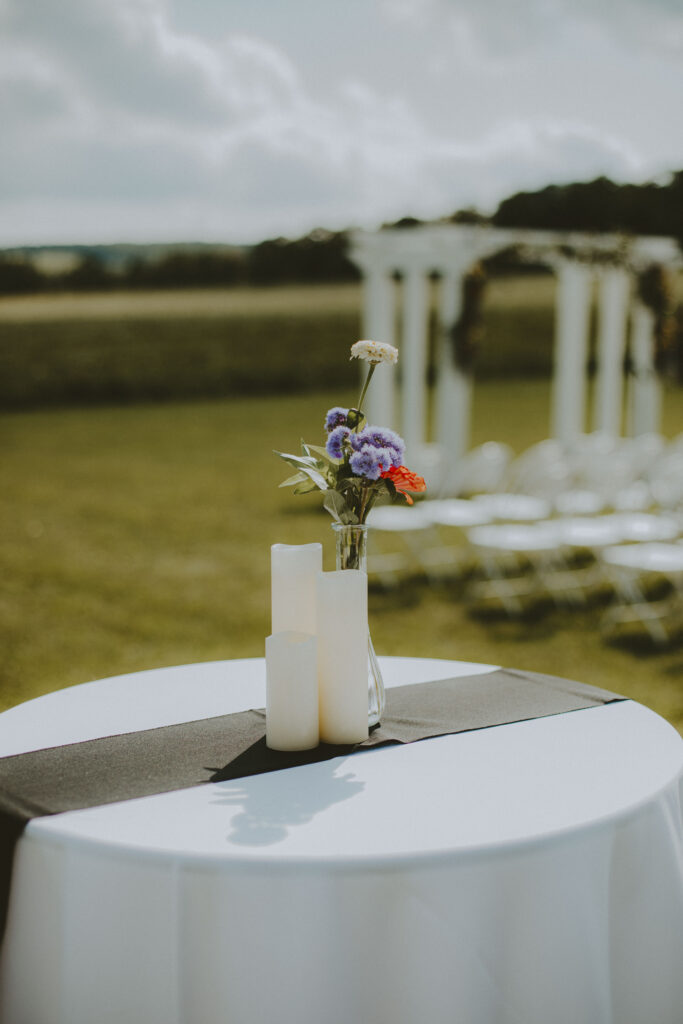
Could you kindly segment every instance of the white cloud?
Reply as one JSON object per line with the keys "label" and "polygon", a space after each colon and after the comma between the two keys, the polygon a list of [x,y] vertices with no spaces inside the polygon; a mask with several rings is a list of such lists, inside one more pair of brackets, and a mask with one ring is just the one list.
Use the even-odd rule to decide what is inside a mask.
{"label": "white cloud", "polygon": [[[333,227],[371,225],[407,214],[433,218],[472,202],[490,210],[506,192],[510,174],[521,188],[536,188],[549,182],[572,181],[588,167],[590,175],[608,171],[617,178],[627,178],[634,167],[632,155],[613,140],[598,138],[582,125],[537,125],[521,122],[502,126],[474,143],[440,142],[423,137],[421,145],[416,146],[413,128],[404,137],[398,131],[375,148],[365,149],[346,136],[346,151],[334,167],[323,150],[317,162],[300,153],[270,150],[254,139],[236,150],[227,165],[217,164],[210,176],[168,152],[170,172],[160,185],[152,153],[143,167],[134,153],[100,153],[100,160],[110,162],[106,188],[89,188],[85,156],[82,161],[83,194],[78,204],[69,197],[67,185],[75,160],[65,161],[58,176],[63,193],[59,203],[18,197],[13,204],[0,204],[0,218],[8,235],[36,242],[47,237],[97,241],[103,236],[140,240],[159,236],[158,224],[165,225],[161,237],[254,240],[270,235],[299,233],[318,224]],[[88,226],[80,228],[80,237],[69,227],[81,208]],[[134,188],[129,187],[133,162],[137,162]]]}
{"label": "white cloud", "polygon": [[[433,217],[473,202],[489,209],[510,191],[607,173],[623,180],[663,169],[664,154],[682,154],[675,136],[656,151],[650,142],[668,119],[676,79],[670,65],[664,85],[628,60],[618,61],[618,46],[596,39],[574,59],[573,38],[599,22],[597,5],[583,0],[533,0],[513,7],[505,0],[474,4],[447,0],[377,0],[377,5],[349,4],[347,17],[364,18],[353,35],[360,50],[345,58],[326,48],[330,37],[309,41],[318,63],[309,65],[301,54],[296,59],[265,20],[262,35],[246,24],[227,34],[179,29],[163,0],[11,0],[0,9],[6,43],[0,44],[0,110],[4,119],[4,158],[0,166],[0,244],[66,239],[219,237],[238,240],[301,231],[318,224],[372,223],[409,213]],[[650,38],[679,21],[673,1],[651,0]],[[623,0],[623,6],[633,33],[645,6],[637,0]],[[551,45],[543,65],[534,65],[528,49]],[[444,26],[456,34],[468,59],[453,60],[453,43]],[[620,119],[620,90],[631,109]],[[295,0],[290,0],[291,18],[303,15]],[[558,18],[571,29],[558,37]],[[584,25],[567,18],[578,10]],[[365,27],[371,47],[362,52]],[[383,31],[392,44],[379,47]]]}
{"label": "white cloud", "polygon": [[371,209],[381,210],[384,219],[408,213],[419,216],[434,217],[453,211],[460,205],[476,204],[485,210],[493,210],[501,198],[510,191],[509,182],[515,180],[517,189],[533,189],[551,182],[560,183],[607,173],[619,180],[630,180],[642,170],[636,155],[617,139],[602,136],[581,123],[549,124],[531,121],[505,122],[472,142],[426,139],[420,148],[384,152],[384,164],[370,169],[372,184],[367,177],[363,181],[367,212]]}
{"label": "white cloud", "polygon": [[400,23],[416,25],[430,21],[450,29],[451,37],[459,46],[461,56],[466,57],[474,50],[480,59],[486,54],[501,58],[509,58],[540,45],[547,45],[572,25],[591,26],[612,40],[625,39],[639,48],[646,44],[666,54],[676,55],[683,50],[683,10],[679,0],[523,0],[519,3],[511,0],[379,0],[388,17]]}

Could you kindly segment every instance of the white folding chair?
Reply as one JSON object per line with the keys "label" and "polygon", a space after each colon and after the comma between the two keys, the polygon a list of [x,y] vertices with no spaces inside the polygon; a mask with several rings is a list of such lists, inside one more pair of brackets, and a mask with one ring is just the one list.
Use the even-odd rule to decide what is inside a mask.
{"label": "white folding chair", "polygon": [[566,455],[565,446],[555,439],[547,439],[529,447],[511,463],[506,476],[505,490],[542,497],[552,500],[571,486],[572,478],[571,467]]}
{"label": "white folding chair", "polygon": [[468,531],[467,538],[484,579],[471,582],[465,596],[472,605],[497,602],[510,617],[518,617],[526,612],[529,606],[548,595],[543,579],[546,567],[562,559],[554,533],[548,530],[546,524],[500,523],[472,528]]}
{"label": "white folding chair", "polygon": [[478,505],[493,519],[500,522],[521,523],[527,523],[538,522],[549,518],[552,512],[552,503],[546,499],[535,495],[503,492],[503,493],[475,495],[472,501]]}
{"label": "white folding chair", "polygon": [[[665,644],[683,629],[683,546],[675,543],[659,543],[654,542],[621,545],[605,548],[600,555],[614,588],[615,603],[605,614],[601,623],[601,630],[606,639],[617,638],[626,626],[636,624],[640,625],[657,645]],[[659,600],[648,600],[645,581],[658,576],[667,580],[674,586],[671,595]]]}
{"label": "white folding chair", "polygon": [[664,509],[675,511],[683,509],[683,442],[679,448],[677,439],[672,446],[653,463],[647,474],[647,479],[655,504]]}
{"label": "white folding chair", "polygon": [[583,516],[589,517],[594,516],[603,511],[605,507],[605,501],[603,497],[594,491],[577,488],[572,488],[557,495],[554,501],[555,512],[560,516],[566,516],[570,517]]}
{"label": "white folding chair", "polygon": [[387,505],[373,508],[368,516],[369,536],[368,575],[377,577],[383,583],[394,584],[404,575],[417,572],[432,578],[443,568],[444,558],[439,537],[433,522],[420,503],[411,507]]}
{"label": "white folding chair", "polygon": [[492,492],[502,489],[507,470],[514,456],[513,449],[508,445],[500,442],[488,441],[467,453],[453,466],[446,473],[440,497],[458,496],[486,492]]}

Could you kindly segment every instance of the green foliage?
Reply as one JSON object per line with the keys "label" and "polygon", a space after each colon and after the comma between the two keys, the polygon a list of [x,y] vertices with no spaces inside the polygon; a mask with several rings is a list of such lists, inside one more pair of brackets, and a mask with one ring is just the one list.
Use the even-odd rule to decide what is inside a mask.
{"label": "green foliage", "polygon": [[[182,398],[305,392],[325,387],[335,380],[341,388],[357,383],[358,367],[339,356],[361,332],[360,290],[352,303],[344,287],[326,289],[324,300],[295,301],[299,288],[284,289],[280,313],[267,301],[269,291],[247,290],[249,310],[192,316],[189,312],[176,315],[154,312],[143,316],[127,310],[125,295],[115,297],[122,312],[108,316],[79,311],[99,298],[74,297],[61,318],[53,299],[54,317],[42,318],[37,299],[35,319],[30,313],[23,319],[0,318],[0,408],[170,400]],[[524,279],[521,299],[512,281],[485,298],[482,341],[474,368],[477,380],[505,376],[549,376],[552,365],[553,313],[552,281]],[[291,296],[291,309],[285,310],[285,296]],[[197,293],[186,292],[188,305]]]}
{"label": "green foliage", "polygon": [[33,264],[23,259],[18,259],[8,255],[0,254],[0,294],[19,294],[36,292],[41,290],[44,282],[41,274]]}
{"label": "green foliage", "polygon": [[310,391],[328,385],[333,375],[342,388],[357,380],[357,369],[338,355],[348,349],[348,339],[358,336],[359,316],[338,311],[333,315],[305,314],[187,318],[110,319],[0,323],[0,408],[61,404],[85,404]]}
{"label": "green foliage", "polygon": [[76,267],[58,278],[59,286],[67,290],[100,290],[114,285],[117,280],[113,275],[100,255],[95,252],[85,252]]}
{"label": "green foliage", "polygon": [[494,215],[493,222],[496,226],[595,232],[619,232],[634,234],[673,236],[683,245],[683,170],[671,175],[671,179],[665,186],[654,183],[618,185],[604,176],[590,182],[546,187],[536,192],[519,193],[503,201]]}
{"label": "green foliage", "polygon": [[293,241],[282,238],[261,242],[247,251],[245,261],[245,282],[257,285],[268,285],[280,283],[312,283],[354,281],[359,280],[359,272],[347,257],[348,235],[344,232],[331,232],[319,229],[304,237]]}
{"label": "green foliage", "polygon": [[64,273],[44,273],[31,263],[30,250],[26,250],[20,259],[0,254],[0,294],[68,290],[84,291],[135,288],[182,288],[303,283],[321,283],[358,281],[360,274],[348,257],[348,233],[317,229],[301,238],[293,240],[282,238],[266,240],[253,246],[172,245],[159,252],[157,247],[136,247],[126,255],[126,247],[112,246],[78,247],[79,261],[74,268]]}
{"label": "green foliage", "polygon": [[[333,474],[329,471],[328,466],[324,461],[308,454],[306,449],[306,445],[302,445],[304,455],[300,457],[276,451],[274,453],[298,470],[297,474],[281,483],[280,487],[310,482],[314,489],[325,491],[329,489],[334,479]],[[306,487],[301,493],[305,493],[310,489]]]}
{"label": "green foliage", "polygon": [[222,251],[184,251],[170,252],[161,258],[151,261],[138,258],[131,261],[115,282],[119,287],[158,288],[222,287],[246,283],[245,254],[238,250]]}
{"label": "green foliage", "polygon": [[330,514],[336,522],[345,525],[355,525],[354,518],[357,523],[357,517],[350,515],[344,495],[338,491],[330,489],[325,494],[323,500],[323,506]]}

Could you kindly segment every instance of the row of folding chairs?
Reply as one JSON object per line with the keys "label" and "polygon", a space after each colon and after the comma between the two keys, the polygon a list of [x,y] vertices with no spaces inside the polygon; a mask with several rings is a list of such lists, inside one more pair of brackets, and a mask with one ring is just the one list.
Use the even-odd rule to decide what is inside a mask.
{"label": "row of folding chairs", "polygon": [[[519,615],[536,601],[546,599],[562,607],[584,606],[598,592],[609,588],[615,597],[603,624],[606,636],[630,621],[638,621],[656,643],[670,638],[671,630],[663,623],[671,607],[678,609],[681,575],[677,569],[681,548],[674,547],[683,533],[683,435],[669,443],[656,434],[627,440],[587,434],[570,447],[546,440],[514,459],[507,447],[490,441],[466,457],[461,481],[463,489],[479,491],[467,497],[428,498],[412,507],[388,506],[374,509],[372,515],[370,572],[383,584],[392,585],[404,575],[418,572],[432,581],[457,574],[472,577],[465,593],[472,604],[497,603],[507,615]],[[673,594],[657,608],[637,581],[638,577],[665,578]],[[620,550],[638,547],[646,564],[619,564]],[[658,557],[656,565],[646,559]]]}
{"label": "row of folding chairs", "polygon": [[[680,519],[668,513],[621,512],[602,515],[495,521],[494,513],[531,516],[533,510],[528,496],[504,495],[505,503],[479,498],[424,503],[415,509],[391,507],[373,513],[400,538],[403,547],[370,562],[371,570],[382,582],[393,585],[406,573],[419,573],[433,581],[457,574],[467,579],[464,594],[471,607],[482,610],[498,608],[509,617],[521,617],[545,602],[564,609],[580,608],[609,593],[612,600],[600,623],[604,636],[611,640],[627,632],[632,625],[642,629],[655,643],[667,643],[683,629],[683,528]],[[460,534],[458,541],[444,542],[444,532]],[[650,595],[658,590],[666,593],[656,601]]]}

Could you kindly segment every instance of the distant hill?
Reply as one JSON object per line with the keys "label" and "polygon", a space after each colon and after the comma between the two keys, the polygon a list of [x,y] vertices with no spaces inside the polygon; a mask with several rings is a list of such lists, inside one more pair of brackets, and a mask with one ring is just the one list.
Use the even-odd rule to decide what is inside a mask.
{"label": "distant hill", "polygon": [[45,273],[62,273],[66,265],[73,266],[85,256],[93,256],[112,271],[121,271],[133,261],[140,260],[151,263],[157,262],[175,254],[198,254],[203,252],[236,253],[243,253],[246,247],[236,245],[194,242],[156,243],[146,244],[124,243],[93,245],[20,246],[3,250],[3,255],[7,258],[31,261],[45,267]]}

